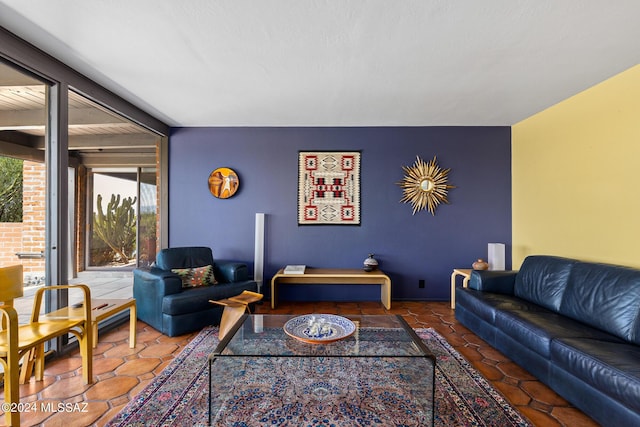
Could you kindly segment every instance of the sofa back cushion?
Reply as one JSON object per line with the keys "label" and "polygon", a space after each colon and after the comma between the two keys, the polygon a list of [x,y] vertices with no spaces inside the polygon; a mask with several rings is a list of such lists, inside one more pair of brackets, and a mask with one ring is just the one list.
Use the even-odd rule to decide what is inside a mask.
{"label": "sofa back cushion", "polygon": [[573,267],[567,288],[564,294],[560,310],[562,314],[610,333],[618,337],[636,344],[640,344],[640,270],[627,267],[593,263],[579,262]]}
{"label": "sofa back cushion", "polygon": [[201,267],[214,264],[211,248],[205,247],[176,247],[163,249],[156,255],[156,266],[161,269],[165,270],[191,268],[196,267]]}
{"label": "sofa back cushion", "polygon": [[514,294],[518,297],[537,304],[555,312],[559,311],[560,307],[572,268],[577,261],[564,258],[549,256],[530,256],[525,259],[516,277],[514,288]]}

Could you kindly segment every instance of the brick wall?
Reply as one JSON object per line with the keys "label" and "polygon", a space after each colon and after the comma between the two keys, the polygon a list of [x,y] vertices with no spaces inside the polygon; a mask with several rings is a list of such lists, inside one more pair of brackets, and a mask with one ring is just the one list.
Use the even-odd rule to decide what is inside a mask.
{"label": "brick wall", "polygon": [[44,276],[44,258],[18,258],[17,253],[39,253],[43,251],[45,246],[45,194],[46,170],[44,164],[24,160],[23,166],[23,223],[0,223],[0,265],[23,264],[25,276],[39,278]]}
{"label": "brick wall", "polygon": [[18,263],[18,259],[15,253],[18,252],[22,252],[22,236],[23,224],[14,222],[10,223],[6,222],[0,222],[0,265],[3,266],[13,265]]}

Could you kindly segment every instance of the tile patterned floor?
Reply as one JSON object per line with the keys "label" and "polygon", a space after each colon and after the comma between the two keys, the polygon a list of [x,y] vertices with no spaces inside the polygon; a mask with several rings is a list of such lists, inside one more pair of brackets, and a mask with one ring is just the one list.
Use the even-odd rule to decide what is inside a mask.
{"label": "tile patterned floor", "polygon": [[[50,403],[49,409],[62,403],[72,410],[86,410],[86,412],[55,412],[43,410],[23,413],[21,419],[23,426],[103,426],[114,416],[167,365],[196,334],[191,334],[172,338],[166,337],[142,322],[138,322],[137,344],[135,350],[128,347],[128,323],[101,335],[99,343],[94,354],[95,383],[90,386],[83,385],[80,369],[80,357],[77,352],[47,363],[44,381],[37,383],[34,379],[20,388],[21,402],[33,402],[42,410],[42,404]],[[463,355],[523,414],[537,426],[591,427],[597,424],[518,366],[497,351],[493,349],[456,321],[448,302],[394,302],[392,310],[387,310],[379,303],[296,303],[282,303],[275,311],[267,304],[258,305],[256,312],[268,314],[302,314],[314,312],[341,314],[401,314],[413,328],[432,327],[445,337],[450,344]],[[4,422],[3,415],[0,424]]]}

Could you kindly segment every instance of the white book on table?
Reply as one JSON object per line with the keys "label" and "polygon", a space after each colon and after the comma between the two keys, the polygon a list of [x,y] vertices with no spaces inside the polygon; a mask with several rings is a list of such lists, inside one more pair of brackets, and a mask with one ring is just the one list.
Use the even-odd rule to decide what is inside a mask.
{"label": "white book on table", "polygon": [[306,266],[304,265],[288,265],[284,268],[283,273],[286,274],[304,274]]}

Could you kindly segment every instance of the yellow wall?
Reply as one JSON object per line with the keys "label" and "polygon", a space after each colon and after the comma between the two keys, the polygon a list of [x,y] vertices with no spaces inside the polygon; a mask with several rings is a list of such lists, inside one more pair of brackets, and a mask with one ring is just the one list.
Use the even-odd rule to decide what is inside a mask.
{"label": "yellow wall", "polygon": [[532,254],[545,254],[640,267],[640,64],[591,88],[512,126],[513,268],[517,269],[525,257]]}

